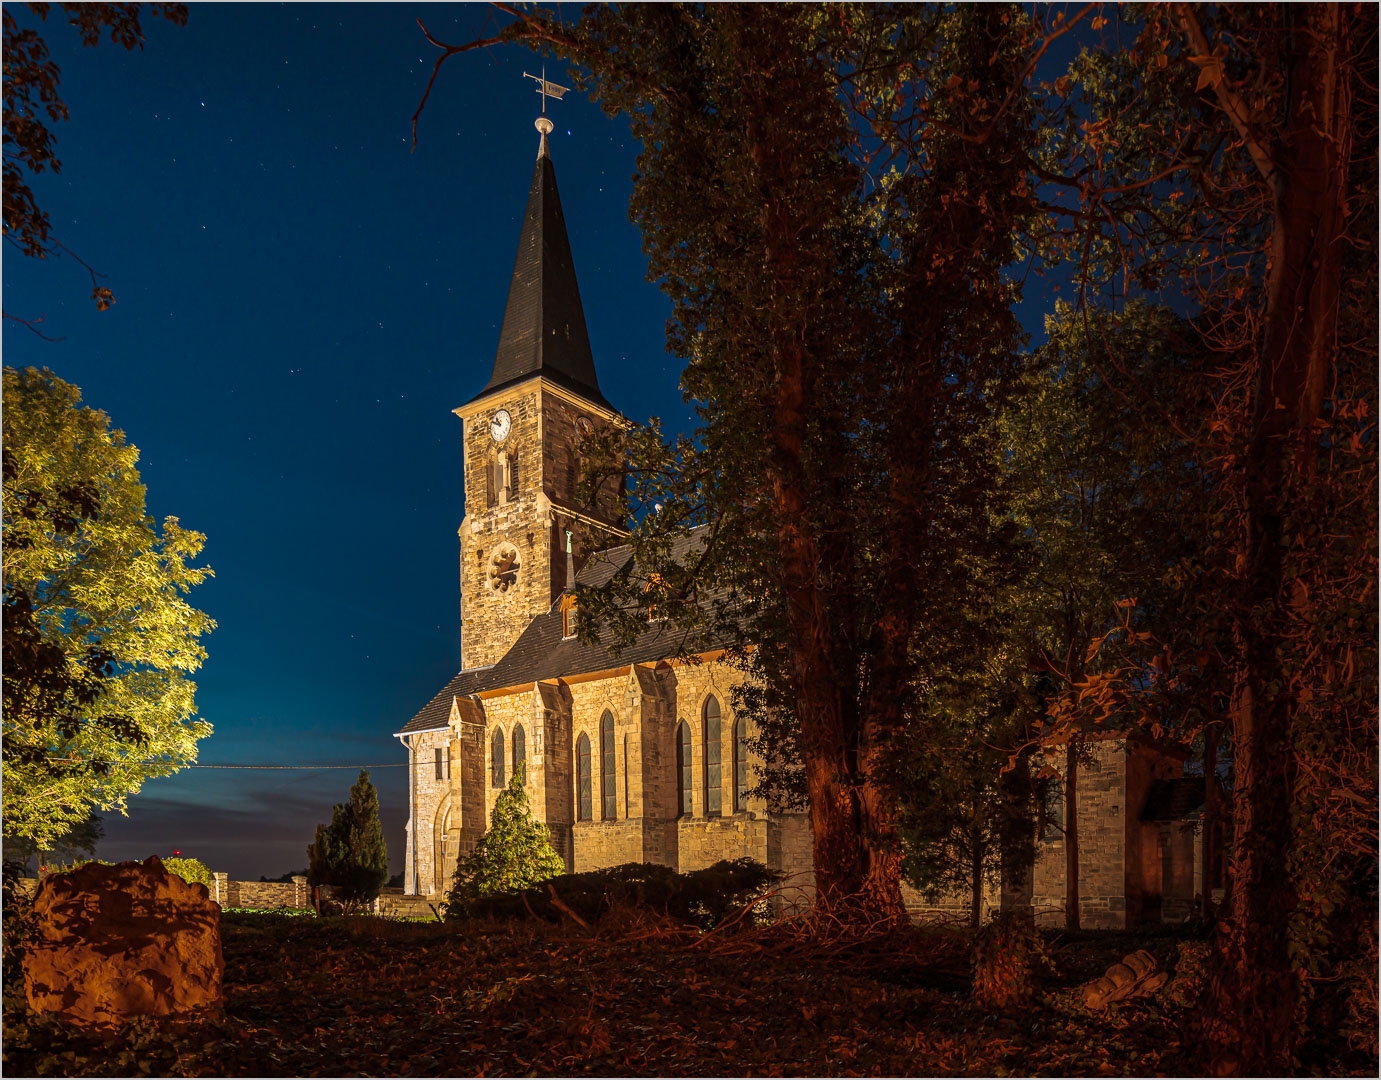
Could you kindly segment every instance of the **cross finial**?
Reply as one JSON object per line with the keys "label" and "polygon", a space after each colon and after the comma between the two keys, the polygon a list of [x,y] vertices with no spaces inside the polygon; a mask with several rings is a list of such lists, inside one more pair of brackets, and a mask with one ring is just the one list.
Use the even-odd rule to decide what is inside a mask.
{"label": "cross finial", "polygon": [[524,77],[532,79],[538,83],[537,92],[542,96],[542,114],[535,122],[535,126],[541,135],[541,141],[539,147],[539,158],[547,153],[547,136],[555,127],[545,114],[545,107],[548,96],[559,101],[570,88],[550,82],[545,78],[545,66],[540,76],[532,75],[524,72]]}

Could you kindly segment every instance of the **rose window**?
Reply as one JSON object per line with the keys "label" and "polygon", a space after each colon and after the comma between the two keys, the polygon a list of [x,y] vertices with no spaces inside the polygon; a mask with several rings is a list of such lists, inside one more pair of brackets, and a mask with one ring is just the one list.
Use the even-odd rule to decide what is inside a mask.
{"label": "rose window", "polygon": [[492,554],[489,564],[487,578],[490,587],[501,594],[506,592],[516,584],[520,564],[517,549],[511,544],[501,544]]}

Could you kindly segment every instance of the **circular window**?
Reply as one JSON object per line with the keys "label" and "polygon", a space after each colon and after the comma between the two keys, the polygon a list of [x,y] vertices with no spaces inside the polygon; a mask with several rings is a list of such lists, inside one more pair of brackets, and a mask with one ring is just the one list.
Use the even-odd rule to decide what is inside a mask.
{"label": "circular window", "polygon": [[500,593],[505,593],[516,584],[520,564],[517,550],[511,543],[501,543],[490,557],[487,578],[490,587]]}

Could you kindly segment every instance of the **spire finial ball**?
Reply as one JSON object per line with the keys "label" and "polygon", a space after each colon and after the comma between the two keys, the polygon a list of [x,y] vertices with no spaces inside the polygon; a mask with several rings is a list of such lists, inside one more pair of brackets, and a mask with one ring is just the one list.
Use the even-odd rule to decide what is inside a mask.
{"label": "spire finial ball", "polygon": [[535,120],[534,125],[537,130],[544,136],[550,134],[554,129],[554,124],[546,116],[541,116]]}

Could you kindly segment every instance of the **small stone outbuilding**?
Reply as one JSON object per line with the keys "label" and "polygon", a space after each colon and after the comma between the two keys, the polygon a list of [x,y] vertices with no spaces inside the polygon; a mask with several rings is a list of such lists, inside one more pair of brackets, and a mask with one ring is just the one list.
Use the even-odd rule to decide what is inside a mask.
{"label": "small stone outbuilding", "polygon": [[[1221,833],[1215,838],[1208,882],[1204,881],[1203,839],[1204,776],[1184,774],[1188,754],[1183,749],[1120,733],[1104,733],[1089,739],[1077,780],[1080,918],[1081,927],[1119,929],[1183,921],[1195,913],[1205,888],[1221,895],[1223,873]],[[1065,747],[1047,749],[1047,762],[1058,774],[1040,824],[1037,855],[1026,889],[1004,896],[1004,906],[1029,903],[1041,925],[1062,925],[1065,919],[1066,871],[1063,783],[1065,767]]]}

